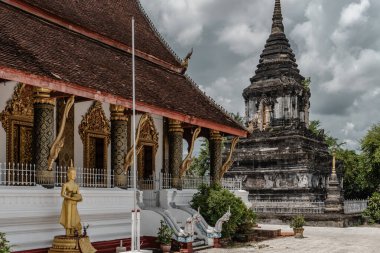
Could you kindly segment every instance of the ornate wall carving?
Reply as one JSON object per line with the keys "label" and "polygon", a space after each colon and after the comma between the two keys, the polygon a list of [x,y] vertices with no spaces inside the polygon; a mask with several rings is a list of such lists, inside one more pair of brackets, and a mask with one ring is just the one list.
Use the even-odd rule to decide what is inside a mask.
{"label": "ornate wall carving", "polygon": [[84,149],[84,167],[89,168],[93,168],[94,156],[94,152],[95,148],[94,145],[94,141],[96,138],[103,139],[104,147],[103,167],[106,171],[107,168],[108,148],[110,141],[110,134],[111,128],[110,123],[106,116],[102,106],[101,102],[95,101],[84,116],[79,127],[79,134],[83,143]]}
{"label": "ornate wall carving", "polygon": [[7,103],[6,107],[0,114],[0,120],[4,129],[6,131],[7,141],[6,139],[7,147],[7,162],[32,163],[32,140],[33,116],[33,88],[34,87],[19,83],[16,87],[11,99]]}

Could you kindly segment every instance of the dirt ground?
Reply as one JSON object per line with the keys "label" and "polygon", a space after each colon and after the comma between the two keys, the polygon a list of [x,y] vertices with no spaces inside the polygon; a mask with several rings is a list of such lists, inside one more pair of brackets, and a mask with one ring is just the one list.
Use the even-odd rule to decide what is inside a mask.
{"label": "dirt ground", "polygon": [[[224,249],[214,249],[203,251],[201,253],[240,253],[249,252],[272,253],[346,253],[380,253],[380,227],[355,227],[347,228],[313,227],[304,227],[305,229],[304,233],[305,239],[296,239],[293,237],[288,237],[265,241],[258,243],[253,243],[248,247]],[[280,228],[284,231],[292,231],[289,226],[261,225],[264,228]]]}

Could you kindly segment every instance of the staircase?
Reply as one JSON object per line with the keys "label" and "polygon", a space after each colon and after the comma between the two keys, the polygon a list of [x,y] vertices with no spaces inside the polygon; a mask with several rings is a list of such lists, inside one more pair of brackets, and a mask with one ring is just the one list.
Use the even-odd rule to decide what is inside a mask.
{"label": "staircase", "polygon": [[207,245],[206,241],[205,240],[205,239],[196,238],[195,240],[194,238],[193,247],[193,251],[194,253],[197,252],[208,249],[212,248],[212,246]]}

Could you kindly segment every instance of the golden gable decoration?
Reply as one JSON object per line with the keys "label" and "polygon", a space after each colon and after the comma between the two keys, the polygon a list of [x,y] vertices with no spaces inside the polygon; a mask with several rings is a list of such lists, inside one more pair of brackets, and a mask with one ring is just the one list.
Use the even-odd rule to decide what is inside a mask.
{"label": "golden gable decoration", "polygon": [[34,122],[33,121],[33,87],[20,83],[18,83],[15,88],[15,90],[10,100],[8,100],[5,108],[0,114],[0,120],[4,129],[8,133],[11,128],[12,124],[11,123],[11,119],[16,119],[30,123]]}
{"label": "golden gable decoration", "polygon": [[7,163],[15,162],[18,163],[32,163],[32,134],[34,110],[33,103],[33,87],[22,83],[18,83],[10,100],[8,100],[5,108],[0,114],[0,120],[6,133],[6,141]]}
{"label": "golden gable decoration", "polygon": [[148,119],[144,124],[141,130],[141,132],[139,140],[139,144],[145,145],[150,144],[154,146],[154,151],[157,152],[159,146],[158,144],[159,140],[158,133],[154,124],[153,117],[152,119],[151,115],[148,115]]}
{"label": "golden gable decoration", "polygon": [[107,136],[107,144],[111,143],[110,142],[110,130],[111,132],[110,122],[107,118],[104,111],[102,107],[102,103],[98,101],[95,101],[84,116],[79,127],[79,134],[81,138],[82,142],[86,140],[86,132],[105,135]]}

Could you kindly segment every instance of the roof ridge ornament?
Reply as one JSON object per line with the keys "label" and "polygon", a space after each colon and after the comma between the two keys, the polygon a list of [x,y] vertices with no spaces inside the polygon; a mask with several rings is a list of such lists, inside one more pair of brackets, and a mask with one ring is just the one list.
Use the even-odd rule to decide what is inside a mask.
{"label": "roof ridge ornament", "polygon": [[283,17],[282,15],[281,4],[280,0],[275,0],[275,3],[273,16],[272,20],[273,20],[271,33],[273,34],[278,33],[284,33]]}

